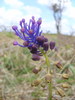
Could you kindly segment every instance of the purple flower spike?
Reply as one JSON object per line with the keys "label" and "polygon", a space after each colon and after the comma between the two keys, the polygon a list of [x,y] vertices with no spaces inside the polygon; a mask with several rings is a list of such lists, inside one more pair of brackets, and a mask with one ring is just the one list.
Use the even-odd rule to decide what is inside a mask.
{"label": "purple flower spike", "polygon": [[[41,36],[42,31],[40,31],[40,29],[39,25],[41,24],[42,20],[40,17],[37,21],[36,21],[34,16],[33,15],[31,19],[30,19],[28,24],[26,23],[24,18],[20,21],[20,25],[21,29],[19,30],[17,26],[12,26],[12,29],[16,32],[14,33],[24,41],[28,41],[29,44],[28,47],[32,46],[32,44],[35,44],[40,45],[40,44],[36,39],[36,37]],[[24,47],[26,46],[22,45],[18,44],[18,46]],[[22,35],[22,33],[23,33],[23,34]]]}
{"label": "purple flower spike", "polygon": [[25,23],[25,19],[23,17],[22,22]]}
{"label": "purple flower spike", "polygon": [[22,28],[22,21],[20,21],[20,25]]}
{"label": "purple flower spike", "polygon": [[49,43],[48,42],[44,42],[43,47],[45,51],[48,51],[49,45]]}
{"label": "purple flower spike", "polygon": [[32,24],[35,24],[35,20],[33,19],[31,20]]}
{"label": "purple flower spike", "polygon": [[32,56],[32,60],[37,61],[39,61],[40,60],[40,56],[36,54],[33,54]]}
{"label": "purple flower spike", "polygon": [[26,46],[30,45],[29,44],[29,42],[25,41],[24,41],[23,45]]}
{"label": "purple flower spike", "polygon": [[39,25],[42,23],[42,19],[40,17],[37,22]]}
{"label": "purple flower spike", "polygon": [[43,42],[44,44],[44,36],[38,36],[36,39],[38,43],[42,44]]}
{"label": "purple flower spike", "polygon": [[50,44],[50,48],[52,51],[55,47],[55,42],[51,41]]}
{"label": "purple flower spike", "polygon": [[25,32],[25,28],[21,28],[20,30],[23,34]]}
{"label": "purple flower spike", "polygon": [[32,54],[36,54],[37,52],[37,46],[34,44],[33,44],[30,51]]}
{"label": "purple flower spike", "polygon": [[34,15],[33,17],[32,15],[32,19],[35,19]]}
{"label": "purple flower spike", "polygon": [[16,26],[12,26],[12,28],[14,31],[17,30],[18,27]]}
{"label": "purple flower spike", "polygon": [[18,43],[19,42],[15,41],[14,40],[13,45],[18,45]]}
{"label": "purple flower spike", "polygon": [[48,40],[45,36],[44,41],[44,42],[48,42]]}
{"label": "purple flower spike", "polygon": [[33,34],[33,30],[32,29],[28,31],[30,32],[28,33]]}

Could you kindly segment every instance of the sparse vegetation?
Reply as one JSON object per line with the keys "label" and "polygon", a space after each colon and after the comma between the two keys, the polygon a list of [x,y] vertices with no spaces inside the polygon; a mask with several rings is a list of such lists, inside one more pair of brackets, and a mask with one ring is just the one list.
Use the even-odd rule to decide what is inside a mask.
{"label": "sparse vegetation", "polygon": [[[44,59],[39,62],[34,62],[31,60],[31,56],[29,52],[26,48],[15,47],[12,45],[13,39],[14,41],[13,37],[19,41],[21,42],[22,41],[11,33],[11,35],[9,35],[9,33],[4,34],[0,33],[0,66],[0,89],[1,87],[0,93],[0,97],[2,97],[2,100],[5,100],[4,97],[7,100],[11,100],[10,98],[12,98],[12,100],[23,100],[22,98],[24,98],[24,100],[29,100],[27,99],[33,98],[33,96],[36,97],[36,92],[37,92],[38,93],[38,97],[44,100],[45,100],[44,94],[43,96],[43,91],[47,92],[46,89],[45,83],[41,83],[41,85],[39,85],[39,88],[35,87],[32,90],[31,84],[32,86],[33,81],[39,76],[32,73],[32,69],[35,67],[38,67],[43,66],[45,69],[45,65],[43,65],[44,61]],[[61,62],[63,67],[63,71],[67,73],[68,72],[69,72],[70,78],[66,80],[65,79],[61,80],[60,80],[58,75],[56,75],[55,79],[59,86],[61,86],[61,83],[67,82],[71,87],[70,87],[68,92],[66,89],[66,93],[67,97],[60,97],[56,97],[61,99],[58,100],[67,100],[73,98],[73,100],[74,100],[75,96],[74,92],[75,90],[75,57],[75,52],[74,54],[75,48],[74,50],[75,37],[65,36],[63,34],[63,38],[64,39],[60,40],[60,43],[57,47],[61,46],[60,47],[57,52],[56,52],[52,55],[52,57],[50,53],[49,56],[51,56],[51,60],[54,62],[52,63],[59,61]],[[58,44],[57,37],[57,35],[44,34],[48,39],[52,39],[56,41],[57,43]],[[56,68],[56,66],[53,67],[54,72],[58,72],[60,70]],[[56,87],[56,83],[54,81],[54,83]],[[40,87],[40,93],[38,92]],[[32,93],[32,97],[30,95],[30,93]],[[35,93],[33,90],[37,90],[36,91]],[[44,72],[40,73],[43,74],[44,74]],[[63,41],[63,45],[62,43]],[[42,88],[41,86],[42,84]],[[68,39],[65,39],[66,38]],[[16,98],[17,96],[17,99]]]}

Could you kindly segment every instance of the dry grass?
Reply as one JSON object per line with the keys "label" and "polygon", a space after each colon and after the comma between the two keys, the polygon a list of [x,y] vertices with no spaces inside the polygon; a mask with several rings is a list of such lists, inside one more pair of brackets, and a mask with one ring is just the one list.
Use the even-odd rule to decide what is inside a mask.
{"label": "dry grass", "polygon": [[[34,95],[35,98],[36,94],[32,91],[35,90],[36,90],[38,94],[39,98],[40,97],[38,91],[40,90],[34,87],[34,88],[31,87],[31,83],[39,76],[37,75],[35,76],[32,72],[33,67],[38,67],[42,66],[45,68],[45,65],[43,66],[44,63],[44,58],[39,62],[33,62],[31,59],[31,55],[30,55],[28,50],[23,48],[18,47],[14,47],[12,44],[12,43],[15,39],[19,41],[19,42],[23,42],[13,35],[9,33],[4,33],[6,34],[0,33],[0,100],[32,100]],[[60,47],[58,51],[58,52],[53,53],[53,55],[49,53],[50,59],[52,62],[53,63],[57,61],[61,61],[64,68],[65,67],[70,66],[70,65],[74,67],[75,70],[75,50],[74,46],[75,42],[75,37],[67,36],[60,36],[45,34],[46,38],[47,36],[49,40],[53,40],[56,41],[57,45],[57,47]],[[67,91],[67,97],[65,97],[61,98],[60,96],[56,95],[55,96],[55,92],[53,93],[55,98],[58,98],[53,100],[75,100],[75,82],[73,77],[72,77],[74,73],[69,69],[68,71],[71,76],[69,80],[68,79],[68,84],[69,82],[71,86],[72,87],[65,91]],[[46,97],[42,96],[44,95],[42,91],[46,91],[45,92],[47,96],[47,92],[46,88],[48,87],[43,88],[39,88],[41,89],[40,93],[42,97],[40,100],[46,100]],[[55,80],[56,80],[58,84],[64,82],[64,80],[59,80],[58,78],[59,76],[57,75],[54,79],[54,83],[56,86]],[[40,72],[40,76],[44,74],[44,69],[41,74]],[[54,71],[60,71],[55,68],[57,67],[55,67]],[[32,94],[33,96],[30,95]]]}

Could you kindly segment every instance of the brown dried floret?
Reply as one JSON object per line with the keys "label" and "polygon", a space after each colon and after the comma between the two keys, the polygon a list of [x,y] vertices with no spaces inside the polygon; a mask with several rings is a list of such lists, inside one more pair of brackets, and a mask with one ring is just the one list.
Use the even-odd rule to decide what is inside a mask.
{"label": "brown dried floret", "polygon": [[41,71],[41,68],[33,68],[32,72],[36,74],[40,71]]}
{"label": "brown dried floret", "polygon": [[47,83],[51,82],[52,78],[52,75],[51,74],[47,74],[45,77],[46,82],[49,82]]}
{"label": "brown dried floret", "polygon": [[57,88],[57,91],[60,96],[63,97],[65,96],[65,92],[60,88]]}
{"label": "brown dried floret", "polygon": [[65,79],[68,79],[69,77],[69,75],[65,73],[63,75],[62,73],[62,77]]}
{"label": "brown dried floret", "polygon": [[62,69],[63,67],[61,63],[62,62],[56,62],[55,65],[57,68]]}
{"label": "brown dried floret", "polygon": [[38,86],[40,84],[41,80],[35,80],[33,84],[35,85],[33,86]]}
{"label": "brown dried floret", "polygon": [[67,83],[63,83],[62,86],[64,88],[69,88],[71,86]]}

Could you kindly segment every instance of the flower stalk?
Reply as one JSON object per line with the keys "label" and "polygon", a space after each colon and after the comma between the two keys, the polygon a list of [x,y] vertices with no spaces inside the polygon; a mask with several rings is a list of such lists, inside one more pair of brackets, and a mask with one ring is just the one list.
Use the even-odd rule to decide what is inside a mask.
{"label": "flower stalk", "polygon": [[[50,47],[51,52],[55,47],[55,42],[51,41],[50,43],[48,40],[45,36],[41,35],[42,33],[42,31],[40,31],[41,23],[42,23],[42,19],[40,18],[37,20],[36,21],[34,16],[32,16],[31,20],[30,18],[28,25],[25,20],[26,19],[22,19],[19,24],[20,24],[20,28],[19,30],[17,26],[12,26],[12,28],[15,32],[15,35],[22,39],[24,42],[21,44],[20,44],[16,41],[13,42],[13,45],[23,47],[27,47],[32,55],[32,60],[37,61],[39,61],[41,58],[41,56],[44,56],[45,58],[46,63],[47,67],[47,75],[46,73],[45,77],[44,77],[40,79],[43,80],[43,78],[46,78],[45,79],[48,84],[49,93],[48,94],[48,100],[52,100],[52,76],[51,72],[50,63],[49,59],[47,55],[47,51],[48,51]],[[40,84],[40,80],[36,80],[33,85],[34,86],[38,86]],[[33,68],[33,73],[36,74],[38,74],[40,70],[36,68],[34,70]]]}
{"label": "flower stalk", "polygon": [[[48,96],[48,100],[52,100],[52,77],[48,84],[48,91],[49,89]],[[47,74],[51,74],[50,66],[50,62],[48,57],[45,52],[44,56],[46,61],[47,69]]]}
{"label": "flower stalk", "polygon": [[47,70],[48,75],[51,71],[50,70],[50,64],[48,56],[47,56],[45,52],[44,55],[46,61],[47,69]]}
{"label": "flower stalk", "polygon": [[48,85],[49,90],[48,99],[48,100],[52,100],[52,80]]}

